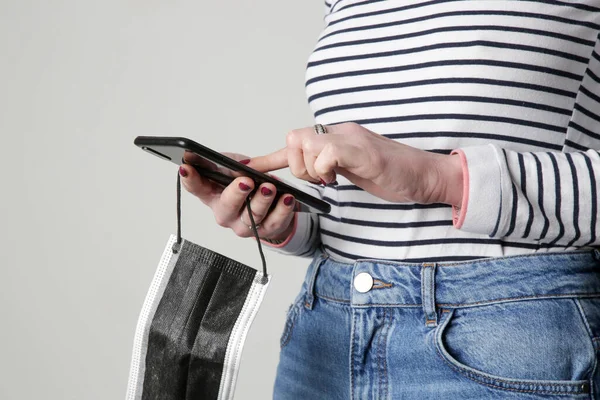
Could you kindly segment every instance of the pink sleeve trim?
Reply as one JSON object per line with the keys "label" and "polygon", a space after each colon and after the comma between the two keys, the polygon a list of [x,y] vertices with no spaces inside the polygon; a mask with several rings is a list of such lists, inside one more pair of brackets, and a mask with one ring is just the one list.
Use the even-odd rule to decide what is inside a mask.
{"label": "pink sleeve trim", "polygon": [[468,167],[466,157],[464,153],[461,149],[455,149],[449,154],[453,155],[457,154],[460,157],[463,175],[463,191],[462,198],[461,207],[452,206],[453,221],[453,225],[456,229],[460,229],[462,227],[466,217],[467,212],[467,208],[469,196],[469,178]]}
{"label": "pink sleeve trim", "polygon": [[262,239],[261,238],[261,242],[273,248],[281,248],[287,245],[291,240],[295,234],[297,229],[298,221],[298,214],[296,211],[294,214],[294,218],[293,229],[289,236],[285,239],[285,241],[279,244],[276,244],[270,243]]}

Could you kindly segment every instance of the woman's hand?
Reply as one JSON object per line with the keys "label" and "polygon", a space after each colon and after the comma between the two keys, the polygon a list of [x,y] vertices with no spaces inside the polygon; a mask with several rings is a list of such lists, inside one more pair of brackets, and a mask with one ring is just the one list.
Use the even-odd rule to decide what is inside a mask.
{"label": "woman's hand", "polygon": [[411,147],[372,132],[356,123],[344,123],[327,126],[328,134],[316,135],[312,127],[290,131],[287,136],[287,146],[271,154],[253,158],[247,166],[265,172],[280,169],[288,166],[296,177],[312,182],[322,181],[330,183],[336,180],[336,174],[341,174],[357,186],[378,197],[392,202],[443,203],[460,206],[462,197],[462,170],[459,156],[438,154]]}
{"label": "woman's hand", "polygon": [[[253,236],[252,230],[248,227],[251,223],[245,203],[246,199],[254,188],[254,182],[251,178],[238,176],[234,181],[225,188],[203,177],[190,165],[185,164],[180,166],[181,182],[185,189],[197,197],[205,204],[211,208],[218,225],[232,229],[239,237],[248,237]],[[288,237],[293,227],[294,209],[295,200],[292,195],[285,195],[281,197],[275,207],[269,213],[268,211],[276,195],[275,186],[269,183],[263,183],[252,197],[250,204],[255,222],[260,225],[258,232],[261,238],[280,240]],[[243,155],[231,153],[222,153],[236,160],[249,159]],[[233,176],[228,170],[219,168],[219,172],[226,173]],[[187,154],[185,160],[189,162]]]}

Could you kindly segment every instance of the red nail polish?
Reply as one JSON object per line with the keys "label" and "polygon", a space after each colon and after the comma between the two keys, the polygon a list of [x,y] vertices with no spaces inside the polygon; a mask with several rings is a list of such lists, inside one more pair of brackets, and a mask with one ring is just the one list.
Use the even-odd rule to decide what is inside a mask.
{"label": "red nail polish", "polygon": [[327,184],[324,180],[320,178],[320,181],[322,185],[326,185]]}
{"label": "red nail polish", "polygon": [[261,189],[261,193],[265,196],[269,196],[273,193],[272,192],[269,188],[265,187],[262,187]]}
{"label": "red nail polish", "polygon": [[250,190],[251,187],[242,182],[239,183],[239,188],[244,191],[246,191]]}
{"label": "red nail polish", "polygon": [[247,164],[250,163],[251,159],[246,159],[238,161],[243,164]]}
{"label": "red nail polish", "polygon": [[188,174],[186,170],[181,166],[180,165],[179,172],[182,177],[186,177]]}
{"label": "red nail polish", "polygon": [[293,205],[292,204],[294,200],[295,199],[291,196],[287,196],[289,197],[284,198],[284,204],[287,206]]}

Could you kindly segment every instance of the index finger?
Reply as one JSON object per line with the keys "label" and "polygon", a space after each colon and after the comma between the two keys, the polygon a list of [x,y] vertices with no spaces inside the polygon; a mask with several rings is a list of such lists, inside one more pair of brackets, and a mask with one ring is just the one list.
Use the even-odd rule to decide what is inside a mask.
{"label": "index finger", "polygon": [[250,167],[261,172],[265,172],[272,171],[284,168],[289,166],[288,162],[287,151],[287,147],[263,156],[259,156],[252,158],[248,165]]}

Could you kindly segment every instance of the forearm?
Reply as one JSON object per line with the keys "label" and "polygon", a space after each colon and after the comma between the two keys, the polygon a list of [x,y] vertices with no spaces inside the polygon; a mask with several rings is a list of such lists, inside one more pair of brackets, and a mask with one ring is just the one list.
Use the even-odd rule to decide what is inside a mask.
{"label": "forearm", "polygon": [[600,155],[594,150],[567,153],[561,152],[517,152],[490,145],[463,148],[456,150],[464,162],[462,168],[465,173],[463,189],[464,196],[459,207],[454,208],[455,217],[454,226],[465,231],[486,234],[490,237],[519,237],[548,245],[581,247],[600,244],[596,233],[599,228],[598,181],[600,174]]}

